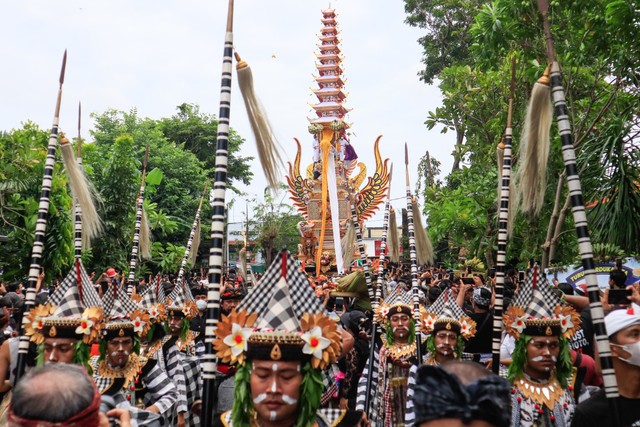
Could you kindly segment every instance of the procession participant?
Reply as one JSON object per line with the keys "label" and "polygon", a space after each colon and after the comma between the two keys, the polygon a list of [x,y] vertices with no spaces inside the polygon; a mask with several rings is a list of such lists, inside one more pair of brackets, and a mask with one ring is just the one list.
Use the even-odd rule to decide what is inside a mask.
{"label": "procession participant", "polygon": [[[621,425],[626,426],[640,425],[640,313],[632,309],[626,310],[622,309],[611,312],[605,318],[605,325],[609,337],[613,359],[613,365],[619,389],[620,396],[616,398]],[[602,389],[590,398],[577,406],[571,426],[588,427],[594,426],[603,427],[614,426],[614,421],[609,412],[607,398]]]}
{"label": "procession participant", "polygon": [[510,307],[503,315],[505,331],[515,339],[515,347],[508,373],[508,378],[513,384],[513,403],[512,426],[549,426],[564,427],[570,425],[575,407],[573,392],[574,370],[572,366],[568,341],[579,328],[580,318],[571,305],[563,305],[557,293],[552,291],[544,274],[539,271],[539,267],[535,265],[527,274],[525,282],[520,287]]}
{"label": "procession participant", "polygon": [[303,273],[296,267],[295,261],[287,251],[282,251],[266,272],[262,279],[245,298],[242,303],[218,324],[214,346],[222,362],[239,364],[235,377],[235,396],[232,409],[221,416],[220,421],[223,426],[309,426],[356,425],[360,414],[348,413],[342,410],[318,410],[323,389],[321,371],[337,358],[340,352],[340,331],[317,300]]}
{"label": "procession participant", "polygon": [[420,331],[428,336],[426,341],[427,353],[424,363],[428,365],[440,365],[448,361],[461,359],[463,355],[464,342],[476,334],[476,322],[464,313],[456,301],[451,289],[448,289],[441,293],[437,300],[430,306],[428,310],[421,313]]}
{"label": "procession participant", "polygon": [[186,379],[180,352],[174,342],[170,340],[164,328],[164,322],[166,318],[166,312],[164,291],[159,278],[150,285],[146,292],[142,295],[139,304],[149,316],[148,330],[142,337],[141,355],[156,361],[161,370],[166,374],[176,387],[177,395],[177,400],[171,424],[180,427],[186,427],[185,417],[188,410],[187,402]]}
{"label": "procession participant", "polygon": [[410,294],[397,286],[374,311],[374,322],[384,326],[381,342],[375,350],[371,386],[367,391],[367,377],[369,373],[369,361],[367,363],[358,385],[358,392],[356,410],[364,412],[366,396],[368,392],[372,410],[367,416],[372,425],[389,426],[403,424],[405,420],[407,390],[409,386],[409,373],[412,366],[418,364],[416,344],[416,329],[415,322],[412,316],[413,310],[413,302]]}
{"label": "procession participant", "polygon": [[506,380],[494,374],[475,363],[467,361],[449,361],[440,366],[422,366],[418,370],[416,383],[414,387],[415,425],[419,427],[461,427],[465,426],[482,427],[509,427],[510,423],[511,403],[511,396],[509,384]]}
{"label": "procession participant", "polygon": [[101,394],[113,397],[118,407],[129,408],[132,418],[139,425],[163,425],[170,414],[177,399],[176,387],[158,365],[156,361],[140,355],[140,337],[149,331],[149,315],[137,307],[127,295],[122,287],[113,285],[108,290],[103,301],[105,320],[99,341],[101,355],[92,357],[93,378]]}

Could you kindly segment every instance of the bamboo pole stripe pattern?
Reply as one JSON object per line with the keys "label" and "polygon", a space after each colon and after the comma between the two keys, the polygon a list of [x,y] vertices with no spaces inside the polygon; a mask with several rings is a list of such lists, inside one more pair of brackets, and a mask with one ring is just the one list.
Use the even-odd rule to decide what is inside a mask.
{"label": "bamboo pole stripe pattern", "polygon": [[177,283],[181,285],[184,274],[184,270],[189,259],[191,253],[191,249],[193,244],[200,219],[200,215],[202,206],[206,193],[208,182],[206,182],[203,191],[196,213],[192,226],[183,258],[181,264],[178,275]]}
{"label": "bamboo pole stripe pattern", "polygon": [[[411,187],[407,186],[406,194],[407,200],[407,213],[408,231],[411,266],[412,290],[412,294],[414,305],[413,315],[416,323],[416,328],[420,318],[419,295],[417,273],[417,255],[415,243],[415,232],[413,220],[412,201]],[[416,350],[419,366],[422,362],[422,354],[420,333],[416,333]]]}
{"label": "bamboo pole stripe pattern", "polygon": [[357,214],[356,208],[354,203],[352,201],[351,206],[352,219],[356,235],[356,239],[360,254],[361,259],[363,264],[363,269],[365,276],[366,283],[369,297],[373,305],[375,294],[371,280],[370,271],[365,250],[360,227]]}
{"label": "bamboo pole stripe pattern", "polygon": [[576,158],[567,107],[561,79],[560,68],[558,62],[554,61],[551,66],[551,92],[557,124],[559,130],[567,182],[576,232],[578,240],[578,247],[584,271],[598,352],[601,365],[604,385],[606,396],[611,399],[618,396],[617,383],[613,366],[609,342],[604,322],[604,316],[595,269],[595,263],[593,257],[593,250],[588,229],[586,214],[578,171],[576,163]]}
{"label": "bamboo pole stripe pattern", "polygon": [[[67,55],[65,50],[59,82],[60,83],[52,127],[49,139],[43,175],[35,232],[34,242],[32,250],[25,301],[25,313],[35,306],[36,286],[37,280],[40,273],[41,261],[45,243],[45,235],[47,227],[54,167],[56,151],[58,143],[59,116]],[[27,353],[29,349],[29,337],[25,335],[25,326],[29,321],[27,316],[23,316],[20,334],[16,375],[16,382],[20,380],[25,370]]]}
{"label": "bamboo pole stripe pattern", "polygon": [[212,242],[209,254],[209,265],[207,290],[207,307],[205,319],[205,353],[202,359],[202,375],[203,381],[202,398],[203,402],[201,415],[202,425],[207,426],[213,424],[213,408],[215,392],[215,376],[217,365],[217,357],[213,349],[214,332],[217,327],[220,308],[220,292],[223,263],[224,224],[225,210],[225,199],[227,175],[229,124],[230,114],[233,50],[233,0],[229,0],[228,6],[227,23],[223,53],[217,140],[215,178],[213,188],[211,238]]}
{"label": "bamboo pole stripe pattern", "polygon": [[137,200],[136,213],[135,227],[133,239],[133,243],[130,260],[127,291],[128,295],[131,295],[133,290],[135,275],[135,271],[137,264],[139,249],[140,232],[145,188],[144,180],[145,176],[144,171],[142,177],[142,182]]}
{"label": "bamboo pole stripe pattern", "polygon": [[[495,295],[493,318],[492,353],[492,371],[498,375],[499,371],[500,349],[502,337],[503,324],[502,315],[504,300],[504,289],[506,266],[506,251],[508,235],[508,224],[510,197],[511,165],[512,145],[512,129],[509,125],[505,131],[505,143],[502,166],[501,185],[498,220],[498,242],[496,264],[496,282],[494,291]],[[514,100],[510,99],[510,110]]]}
{"label": "bamboo pole stripe pattern", "polygon": [[372,300],[372,308],[374,309],[377,307],[382,296],[382,286],[384,286],[383,276],[384,272],[384,267],[385,255],[387,244],[388,233],[390,213],[390,200],[388,196],[385,205],[383,225],[380,249],[377,283],[374,300]]}
{"label": "bamboo pole stripe pattern", "polygon": [[185,251],[178,274],[177,283],[179,285],[183,284],[182,283],[185,268],[189,258],[191,252],[191,248],[195,237],[196,230],[200,217],[200,208],[198,208],[190,233]]}

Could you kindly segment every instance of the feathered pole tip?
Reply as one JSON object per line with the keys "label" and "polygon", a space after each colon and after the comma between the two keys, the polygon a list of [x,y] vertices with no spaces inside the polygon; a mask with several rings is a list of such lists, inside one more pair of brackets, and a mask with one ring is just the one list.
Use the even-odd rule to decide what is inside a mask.
{"label": "feathered pole tip", "polygon": [[67,173],[69,186],[73,197],[80,207],[82,214],[82,224],[83,238],[86,249],[88,242],[99,234],[102,228],[102,224],[96,209],[94,200],[99,200],[96,191],[92,187],[82,169],[76,160],[74,155],[73,148],[68,138],[61,132],[60,145],[64,166]]}
{"label": "feathered pole tip", "polygon": [[551,101],[549,73],[550,70],[548,66],[543,75],[534,85],[526,115],[523,132],[520,144],[520,151],[519,166],[516,178],[517,182],[517,203],[521,211],[533,216],[539,213],[543,205],[546,186],[547,163],[550,145],[550,131],[553,115],[553,111]]}
{"label": "feathered pole tip", "polygon": [[246,108],[248,116],[256,141],[260,162],[270,188],[275,190],[278,186],[280,178],[279,169],[283,163],[280,155],[278,151],[278,144],[267,116],[266,112],[257,97],[254,90],[252,73],[251,69],[247,63],[241,59],[238,53],[234,52],[237,63],[236,68],[238,78],[238,82]]}

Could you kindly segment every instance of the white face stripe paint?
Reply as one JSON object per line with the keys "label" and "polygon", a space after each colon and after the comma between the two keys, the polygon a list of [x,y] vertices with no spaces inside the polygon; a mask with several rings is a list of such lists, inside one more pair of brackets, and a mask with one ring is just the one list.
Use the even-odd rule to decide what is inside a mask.
{"label": "white face stripe paint", "polygon": [[254,404],[259,404],[263,402],[267,398],[267,394],[266,393],[262,393],[257,396],[257,397],[253,399]]}
{"label": "white face stripe paint", "polygon": [[271,392],[274,393],[276,393],[277,386],[276,383],[276,379],[274,378],[272,382]]}
{"label": "white face stripe paint", "polygon": [[54,357],[55,347],[54,345],[53,348],[51,352],[48,360],[50,361],[54,361]]}
{"label": "white face stripe paint", "polygon": [[277,416],[277,415],[276,411],[270,411],[270,421],[275,421]]}
{"label": "white face stripe paint", "polygon": [[273,372],[277,372],[278,368],[278,366],[275,362],[272,366],[272,370]]}
{"label": "white face stripe paint", "polygon": [[[534,357],[530,360],[533,362],[540,362],[547,359],[547,357],[543,355],[539,355],[539,356]],[[550,359],[554,362],[558,361],[557,360],[557,357],[552,355],[551,354]]]}
{"label": "white face stripe paint", "polygon": [[298,402],[297,399],[295,399],[287,395],[283,394],[282,396],[282,400],[288,405],[294,405]]}

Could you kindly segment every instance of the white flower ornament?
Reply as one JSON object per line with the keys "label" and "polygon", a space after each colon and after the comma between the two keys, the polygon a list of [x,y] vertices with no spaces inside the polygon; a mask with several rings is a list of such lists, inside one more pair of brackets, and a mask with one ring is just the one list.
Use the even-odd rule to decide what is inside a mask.
{"label": "white flower ornament", "polygon": [[243,328],[239,325],[233,322],[231,333],[224,338],[223,342],[231,348],[231,352],[234,357],[238,357],[242,352],[246,351],[247,347],[247,341],[252,332],[252,328]]}
{"label": "white flower ornament", "polygon": [[514,321],[511,325],[512,328],[517,331],[521,334],[525,328],[526,327],[525,322],[525,317],[523,316],[519,316],[521,317],[516,317]]}
{"label": "white flower ornament", "polygon": [[559,317],[561,325],[562,331],[563,333],[570,329],[574,327],[574,325],[571,318],[571,315],[560,315]]}
{"label": "white flower ornament", "polygon": [[82,334],[87,335],[91,334],[91,329],[95,323],[91,320],[86,318],[82,318],[80,322],[80,325],[76,328],[75,333],[78,334]]}
{"label": "white flower ornament", "polygon": [[134,332],[138,333],[139,334],[142,332],[146,323],[139,317],[137,317],[133,319],[132,322],[134,326]]}
{"label": "white flower ornament", "polygon": [[313,355],[317,359],[322,359],[322,354],[324,349],[328,347],[331,343],[329,339],[323,337],[321,327],[317,326],[305,333],[300,338],[306,342],[302,350],[304,354],[309,354]]}

